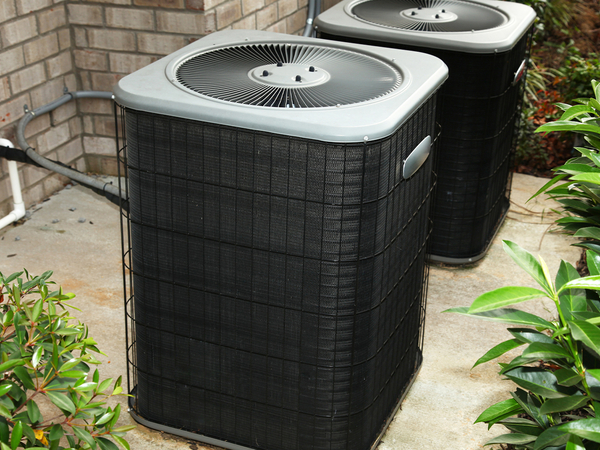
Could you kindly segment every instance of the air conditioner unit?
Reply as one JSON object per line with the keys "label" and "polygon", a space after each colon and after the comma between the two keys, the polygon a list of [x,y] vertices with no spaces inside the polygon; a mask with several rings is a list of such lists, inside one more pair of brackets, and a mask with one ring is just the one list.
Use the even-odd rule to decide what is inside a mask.
{"label": "air conditioner unit", "polygon": [[125,136],[121,136],[128,177],[129,213],[125,263],[133,290],[127,294],[131,407],[134,418],[148,426],[228,448],[362,450],[376,442],[420,367],[427,276],[425,258],[433,159],[427,157],[435,137],[436,92],[448,75],[443,61],[429,55],[257,31],[225,31],[208,36],[122,79],[114,91]]}
{"label": "air conditioner unit", "polygon": [[461,264],[475,261],[484,256],[508,209],[510,193],[510,156],[516,140],[521,98],[523,94],[523,80],[535,14],[532,8],[514,2],[486,0],[344,0],[318,16],[315,23],[319,37],[329,39],[425,52],[441,58],[449,67],[449,78],[440,92],[441,104],[440,124],[442,129],[439,150],[436,154],[437,190],[432,211],[433,227],[429,251],[431,260]]}

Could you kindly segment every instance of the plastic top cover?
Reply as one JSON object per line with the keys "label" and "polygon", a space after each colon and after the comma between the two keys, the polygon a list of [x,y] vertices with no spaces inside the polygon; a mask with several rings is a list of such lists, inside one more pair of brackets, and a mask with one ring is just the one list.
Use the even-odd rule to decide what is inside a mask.
{"label": "plastic top cover", "polygon": [[[352,143],[384,138],[392,134],[441,86],[448,76],[448,69],[440,59],[423,53],[353,44],[252,30],[232,30],[213,33],[121,79],[114,89],[115,99],[122,106],[140,111],[277,134],[337,143]],[[274,92],[277,100],[255,100]],[[281,57],[273,56],[272,52],[279,52]],[[379,91],[371,85],[382,86]]]}

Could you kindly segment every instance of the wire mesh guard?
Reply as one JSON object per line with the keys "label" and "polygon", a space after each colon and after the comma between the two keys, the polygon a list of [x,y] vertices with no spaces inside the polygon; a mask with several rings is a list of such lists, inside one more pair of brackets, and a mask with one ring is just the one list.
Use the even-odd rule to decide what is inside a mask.
{"label": "wire mesh guard", "polygon": [[403,43],[368,40],[320,32],[321,38],[425,52],[442,59],[449,68],[449,78],[440,91],[440,122],[442,130],[438,151],[435,155],[435,170],[437,174],[437,185],[431,213],[433,228],[428,251],[432,259],[456,263],[466,263],[484,256],[508,210],[511,185],[510,166],[517,138],[525,75],[515,82],[515,72],[528,56],[532,28],[508,51],[478,54],[411,46],[408,39]]}
{"label": "wire mesh guard", "polygon": [[397,132],[383,140],[361,144],[330,144],[145,113],[116,106],[115,115],[121,124],[120,155],[128,180],[129,213],[123,210],[124,275],[126,288],[129,390],[134,396],[130,405],[136,415],[169,431],[186,430],[201,440],[214,437],[221,446],[277,450],[366,450],[378,440],[421,365],[427,282],[425,249],[429,226],[428,212],[432,187],[432,158],[408,180],[402,178],[402,162],[425,136],[434,136],[436,97],[431,97]]}

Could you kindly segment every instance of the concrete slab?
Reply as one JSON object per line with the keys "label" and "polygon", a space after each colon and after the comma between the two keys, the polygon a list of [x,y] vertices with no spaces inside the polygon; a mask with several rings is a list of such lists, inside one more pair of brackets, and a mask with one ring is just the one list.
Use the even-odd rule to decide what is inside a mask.
{"label": "concrete slab", "polygon": [[[443,310],[456,306],[468,306],[479,294],[506,285],[523,285],[534,286],[534,282],[512,262],[502,249],[502,239],[512,240],[546,260],[552,273],[556,272],[561,258],[575,264],[581,252],[571,245],[573,238],[549,231],[553,222],[552,203],[540,198],[529,203],[525,201],[548,180],[515,174],[513,182],[512,205],[506,220],[485,258],[473,266],[454,267],[442,265],[431,266],[425,334],[424,363],[420,373],[380,445],[380,450],[400,450],[481,449],[486,441],[503,431],[497,430],[488,431],[483,424],[473,425],[474,420],[488,406],[507,397],[513,387],[510,382],[500,380],[495,363],[488,363],[471,370],[472,364],[490,348],[510,336],[503,326],[451,314],[442,314]],[[89,325],[90,333],[108,356],[100,368],[101,377],[126,377],[120,226],[120,215],[117,207],[83,187],[77,186],[59,192],[34,208],[29,219],[22,224],[0,230],[0,271],[7,274],[27,268],[34,275],[53,269],[53,279],[66,290],[77,294],[74,304],[82,310],[76,316]],[[139,426],[127,436],[133,449],[199,450],[211,447]],[[523,307],[548,316],[542,305],[531,302]],[[126,413],[120,421],[124,424],[134,422]]]}

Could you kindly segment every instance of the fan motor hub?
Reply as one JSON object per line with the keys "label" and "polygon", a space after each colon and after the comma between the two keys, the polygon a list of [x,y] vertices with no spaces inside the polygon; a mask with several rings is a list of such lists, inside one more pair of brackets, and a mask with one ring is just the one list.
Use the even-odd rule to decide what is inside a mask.
{"label": "fan motor hub", "polygon": [[266,85],[292,88],[296,87],[299,88],[317,85],[327,82],[330,78],[329,73],[324,69],[307,64],[289,63],[277,63],[273,64],[262,65],[251,70],[247,75],[254,81]]}
{"label": "fan motor hub", "polygon": [[456,14],[444,8],[438,7],[432,7],[428,8],[424,7],[419,7],[417,8],[412,8],[401,11],[400,15],[405,18],[421,22],[444,23],[455,21],[458,17]]}

